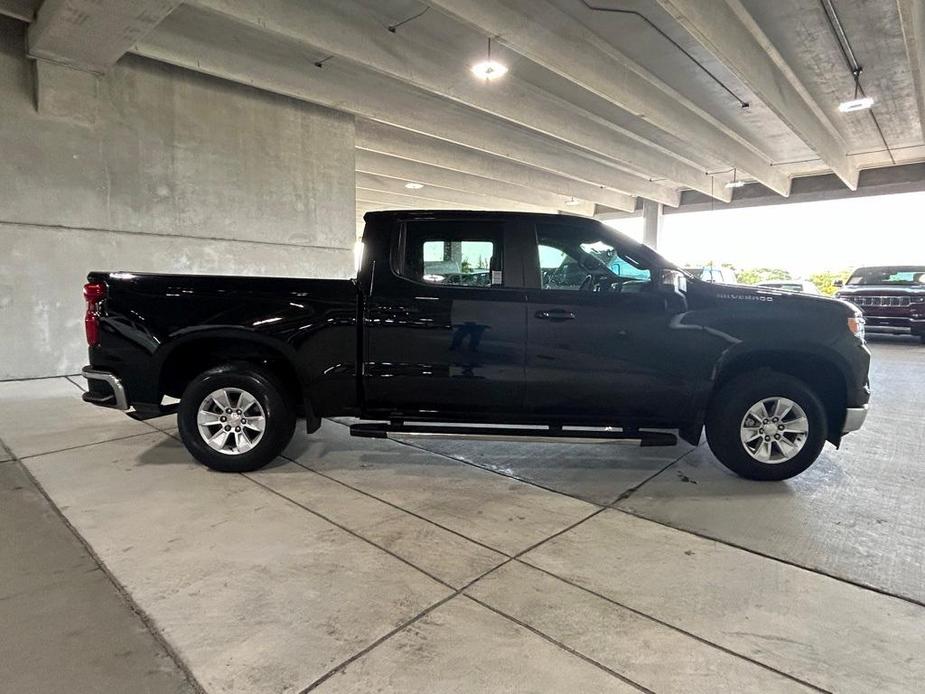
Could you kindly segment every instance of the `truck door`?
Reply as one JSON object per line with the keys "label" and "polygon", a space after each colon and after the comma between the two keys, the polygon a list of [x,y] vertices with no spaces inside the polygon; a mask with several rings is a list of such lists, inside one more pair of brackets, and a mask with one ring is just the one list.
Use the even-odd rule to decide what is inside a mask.
{"label": "truck door", "polygon": [[507,226],[505,221],[471,219],[407,220],[393,234],[391,259],[377,261],[370,294],[364,310],[365,348],[363,387],[368,417],[461,417],[522,411],[523,405],[526,306],[521,259],[506,251]]}
{"label": "truck door", "polygon": [[621,419],[672,420],[690,403],[690,393],[678,355],[680,335],[670,327],[674,311],[665,295],[655,287],[655,268],[644,267],[617,239],[589,227],[548,224],[536,226],[535,254],[532,264],[525,261],[528,302],[527,311],[526,406],[536,416],[572,417],[579,420],[618,423]]}

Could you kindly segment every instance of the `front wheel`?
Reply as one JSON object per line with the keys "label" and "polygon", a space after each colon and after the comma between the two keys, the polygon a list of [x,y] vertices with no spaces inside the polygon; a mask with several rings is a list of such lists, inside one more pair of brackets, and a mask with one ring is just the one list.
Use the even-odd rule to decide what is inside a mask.
{"label": "front wheel", "polygon": [[271,374],[252,367],[228,365],[209,370],[196,377],[185,389],[178,410],[179,434],[188,451],[198,460],[209,468],[224,472],[246,472],[259,469],[274,459],[289,442],[294,432],[295,416],[282,388]]}
{"label": "front wheel", "polygon": [[785,374],[766,369],[737,377],[722,387],[715,395],[707,417],[706,432],[709,446],[721,463],[742,477],[757,480],[783,480],[801,473],[817,459],[827,439],[827,420],[824,407],[812,389],[800,380]]}

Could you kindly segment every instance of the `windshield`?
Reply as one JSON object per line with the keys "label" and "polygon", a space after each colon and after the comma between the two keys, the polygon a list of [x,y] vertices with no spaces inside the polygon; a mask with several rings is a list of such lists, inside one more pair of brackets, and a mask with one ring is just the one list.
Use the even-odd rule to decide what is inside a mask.
{"label": "windshield", "polygon": [[905,266],[901,267],[882,267],[860,268],[853,273],[846,284],[850,286],[877,285],[912,286],[925,286],[925,266]]}
{"label": "windshield", "polygon": [[625,254],[629,256],[634,263],[645,266],[675,269],[680,269],[677,265],[659,254],[653,249],[633,239],[609,225],[599,224],[598,229],[601,236],[606,242],[621,248],[621,255]]}
{"label": "windshield", "polygon": [[596,241],[591,243],[581,243],[580,248],[589,256],[595,260],[617,277],[644,280],[648,281],[650,277],[650,271],[646,268],[640,266],[639,261],[623,252],[601,241]]}

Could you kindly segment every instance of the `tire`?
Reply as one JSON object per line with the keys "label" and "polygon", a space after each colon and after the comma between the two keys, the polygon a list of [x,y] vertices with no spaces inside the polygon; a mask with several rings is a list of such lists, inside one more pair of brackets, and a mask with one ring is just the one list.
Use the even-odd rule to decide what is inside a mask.
{"label": "tire", "polygon": [[[190,382],[182,395],[178,410],[179,433],[184,444],[193,457],[211,469],[223,472],[245,472],[257,470],[276,458],[290,441],[294,432],[295,422],[294,409],[284,396],[285,391],[272,374],[251,366],[226,365],[205,371]],[[206,435],[213,441],[213,446],[207,442]],[[225,394],[213,399],[215,393]],[[224,405],[230,405],[230,414]],[[239,415],[239,405],[244,406]]]}
{"label": "tire", "polygon": [[[827,439],[828,424],[824,406],[812,389],[802,381],[789,375],[769,370],[762,370],[738,376],[723,386],[714,396],[706,419],[706,433],[709,446],[721,463],[737,474],[747,479],[779,481],[790,478],[806,470],[818,457]],[[771,415],[760,420],[755,418],[755,412]],[[795,406],[785,412],[787,400]],[[784,414],[782,418],[774,419],[774,414]],[[752,437],[747,445],[742,438]],[[774,412],[779,402],[782,409]],[[797,432],[805,427],[806,432]]]}

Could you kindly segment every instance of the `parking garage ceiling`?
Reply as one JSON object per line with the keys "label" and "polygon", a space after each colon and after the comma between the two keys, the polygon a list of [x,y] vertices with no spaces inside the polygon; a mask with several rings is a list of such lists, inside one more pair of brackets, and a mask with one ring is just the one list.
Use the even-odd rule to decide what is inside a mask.
{"label": "parking garage ceiling", "polygon": [[[635,209],[638,196],[676,207],[684,190],[724,203],[741,193],[741,182],[786,198],[794,178],[830,173],[847,189],[856,189],[860,170],[925,162],[925,0],[430,0],[187,0],[0,0],[0,12],[30,22],[29,51],[32,56],[103,74],[127,52],[355,114],[357,118],[357,211],[396,207],[506,208],[587,214]],[[498,79],[476,78],[470,68],[490,59],[508,70]],[[843,113],[839,105],[867,97],[873,106]]]}

